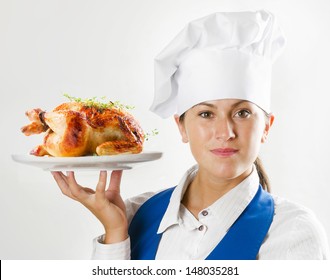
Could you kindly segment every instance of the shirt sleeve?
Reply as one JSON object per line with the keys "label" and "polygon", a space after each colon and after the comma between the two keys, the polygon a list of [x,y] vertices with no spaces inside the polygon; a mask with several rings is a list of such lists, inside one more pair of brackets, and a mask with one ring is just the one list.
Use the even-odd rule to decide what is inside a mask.
{"label": "shirt sleeve", "polygon": [[100,235],[102,236],[96,237],[93,241],[93,245],[92,260],[129,260],[130,258],[130,238],[128,238],[124,241],[112,244],[105,244],[103,243],[104,235]]}
{"label": "shirt sleeve", "polygon": [[277,197],[275,197],[275,213],[273,222],[264,242],[259,251],[258,259],[265,260],[324,260],[330,258],[329,251],[329,246],[327,236],[323,227],[315,215],[313,211],[301,205],[285,199]]}
{"label": "shirt sleeve", "polygon": [[290,245],[287,253],[288,259],[295,260],[324,260],[329,259],[329,246],[326,234],[323,227],[314,215],[313,213],[306,213],[303,215],[299,215],[295,220],[290,236]]}

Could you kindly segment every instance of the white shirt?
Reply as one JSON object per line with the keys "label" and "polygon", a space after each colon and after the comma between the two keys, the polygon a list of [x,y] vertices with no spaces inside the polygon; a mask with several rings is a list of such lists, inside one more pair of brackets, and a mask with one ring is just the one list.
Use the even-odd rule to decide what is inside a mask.
{"label": "white shirt", "polygon": [[[196,174],[198,167],[193,165],[185,174],[173,192],[169,204],[158,229],[158,233],[163,233],[156,256],[159,260],[170,259],[183,260],[205,259],[225,235],[228,230],[250,202],[258,190],[259,178],[255,167],[250,176],[211,205],[200,212],[197,219],[182,205],[181,201],[186,189]],[[326,235],[322,226],[310,210],[302,206],[273,195],[275,206],[275,215],[269,231],[259,251],[258,259],[264,260],[309,259],[328,259],[330,254]],[[103,236],[94,239],[92,259],[130,259],[130,239],[114,244],[102,244]],[[146,193],[130,199],[125,202],[128,219],[129,223],[140,206],[155,193]]]}

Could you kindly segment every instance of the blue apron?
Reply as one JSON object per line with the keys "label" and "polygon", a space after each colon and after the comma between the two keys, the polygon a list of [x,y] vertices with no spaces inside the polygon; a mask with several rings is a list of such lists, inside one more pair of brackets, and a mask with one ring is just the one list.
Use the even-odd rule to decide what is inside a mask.
{"label": "blue apron", "polygon": [[[228,231],[224,237],[207,257],[206,260],[255,260],[258,254],[261,245],[268,231],[273,219],[274,213],[274,201],[270,194],[264,191],[260,185],[257,193],[246,208]],[[162,234],[157,234],[158,228],[169,203],[174,188],[170,188],[157,194],[146,201],[139,209],[135,215],[129,227],[129,233],[131,241],[131,259],[142,260],[155,260],[158,247]]]}

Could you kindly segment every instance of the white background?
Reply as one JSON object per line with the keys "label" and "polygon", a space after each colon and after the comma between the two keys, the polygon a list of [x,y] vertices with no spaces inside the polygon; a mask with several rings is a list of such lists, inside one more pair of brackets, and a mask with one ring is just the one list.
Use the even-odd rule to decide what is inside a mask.
{"label": "white background", "polygon": [[[136,107],[132,112],[139,120],[146,132],[156,128],[161,133],[147,142],[144,149],[164,152],[162,159],[146,164],[124,173],[122,184],[123,198],[151,190],[156,190],[177,184],[184,171],[193,164],[188,146],[182,144],[173,119],[164,120],[148,111],[153,97],[153,59],[189,21],[217,11],[232,11],[265,8],[275,13],[286,35],[288,43],[285,51],[274,66],[272,106],[276,119],[268,141],[262,149],[261,155],[273,185],[273,192],[304,205],[313,210],[323,224],[330,239],[329,166],[330,148],[329,104],[330,24],[330,6],[328,0],[213,0],[28,0],[0,0],[0,91],[2,98],[1,104],[0,171],[0,259],[90,259],[93,237],[103,233],[101,225],[83,206],[63,196],[49,173],[37,168],[11,161],[11,154],[25,154],[42,141],[42,135],[27,137],[21,134],[20,127],[29,122],[24,114],[27,109],[39,107],[48,111],[64,101],[63,93],[81,97],[105,96]],[[98,172],[77,172],[79,183],[94,188],[98,177]]]}

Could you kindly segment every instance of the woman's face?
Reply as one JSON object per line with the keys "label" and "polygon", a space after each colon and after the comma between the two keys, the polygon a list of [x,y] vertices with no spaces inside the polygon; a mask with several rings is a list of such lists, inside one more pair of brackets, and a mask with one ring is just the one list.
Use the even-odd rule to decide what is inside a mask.
{"label": "woman's face", "polygon": [[241,176],[245,177],[251,172],[253,163],[258,155],[261,143],[265,142],[269,130],[274,119],[273,115],[266,117],[264,112],[258,107],[252,103],[247,101],[235,99],[223,99],[221,100],[209,101],[198,104],[188,110],[185,114],[183,122],[179,122],[179,115],[175,116],[182,138],[183,142],[189,143],[193,155],[199,166],[199,170],[209,175],[214,177],[228,180],[237,178]]}

